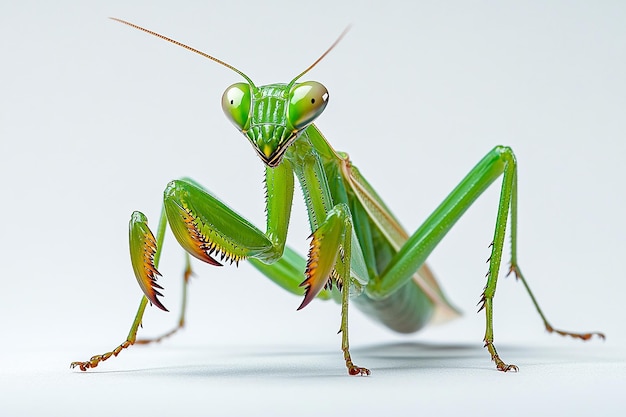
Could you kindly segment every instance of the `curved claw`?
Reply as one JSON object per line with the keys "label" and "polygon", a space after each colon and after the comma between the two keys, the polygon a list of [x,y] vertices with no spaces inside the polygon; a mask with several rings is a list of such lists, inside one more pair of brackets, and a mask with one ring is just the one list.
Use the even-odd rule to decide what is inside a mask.
{"label": "curved claw", "polygon": [[134,273],[138,283],[144,294],[152,304],[165,311],[168,311],[156,296],[164,296],[158,291],[164,289],[156,281],[160,274],[154,264],[154,258],[157,248],[157,243],[152,233],[147,224],[147,217],[141,212],[135,211],[131,216],[129,224],[129,238],[131,261]]}
{"label": "curved claw", "polygon": [[215,266],[221,266],[223,262],[237,263],[249,257],[263,257],[274,250],[272,243],[265,234],[260,231],[253,225],[205,190],[193,183],[185,180],[174,180],[169,183],[164,192],[164,207],[170,227],[179,244],[190,254],[198,259]]}
{"label": "curved claw", "polygon": [[176,214],[169,217],[173,233],[183,248],[194,257],[211,265],[216,266],[222,266],[222,264],[212,257],[213,253],[220,250],[215,243],[210,241],[199,229],[196,223],[195,217],[191,211],[183,208],[176,204],[173,204],[170,212],[176,210]]}
{"label": "curved claw", "polygon": [[330,211],[326,220],[311,236],[310,249],[305,273],[306,279],[299,285],[305,288],[305,296],[297,311],[307,306],[327,284],[331,276],[334,267],[343,241],[345,236],[345,228],[343,223],[345,214],[339,209],[334,209]]}

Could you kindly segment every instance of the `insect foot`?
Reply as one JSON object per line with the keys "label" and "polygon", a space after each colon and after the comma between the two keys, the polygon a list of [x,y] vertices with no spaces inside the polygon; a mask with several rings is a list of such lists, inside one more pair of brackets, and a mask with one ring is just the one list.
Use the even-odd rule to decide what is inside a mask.
{"label": "insect foot", "polygon": [[351,359],[351,357],[347,347],[343,349],[344,353],[344,358],[349,375],[356,376],[356,375],[367,376],[371,374],[370,370],[366,368],[355,366]]}
{"label": "insect foot", "polygon": [[358,367],[353,365],[348,367],[348,371],[349,375],[355,376],[358,375],[364,376],[368,376],[372,373],[371,372],[368,368]]}
{"label": "insect foot", "polygon": [[556,329],[548,322],[543,312],[539,307],[534,297],[528,288],[526,281],[518,265],[512,261],[511,263],[509,272],[507,276],[512,273],[514,274],[517,280],[521,280],[526,287],[536,308],[544,323],[546,330],[550,333],[556,333],[562,336],[569,336],[573,338],[585,341],[589,340],[595,336],[603,340],[605,339],[605,335],[600,332],[589,332],[585,333],[573,332]]}
{"label": "insect foot", "polygon": [[562,336],[569,336],[573,338],[578,339],[585,341],[589,340],[594,336],[596,336],[603,340],[606,338],[604,334],[600,332],[577,333],[566,331],[555,329],[550,325],[546,323],[546,330],[550,333],[556,333]]}
{"label": "insect foot", "polygon": [[104,354],[92,356],[89,361],[81,362],[73,362],[69,365],[71,369],[78,367],[81,371],[85,371],[88,369],[97,367],[99,363],[107,360],[112,356],[117,356],[122,350],[127,348],[135,342],[127,340],[112,351]]}
{"label": "insect foot", "polygon": [[511,364],[507,364],[501,360],[495,348],[495,347],[491,341],[485,341],[484,347],[486,347],[490,353],[493,361],[496,363],[496,366],[499,371],[507,372],[509,371],[518,372],[519,368],[515,365]]}

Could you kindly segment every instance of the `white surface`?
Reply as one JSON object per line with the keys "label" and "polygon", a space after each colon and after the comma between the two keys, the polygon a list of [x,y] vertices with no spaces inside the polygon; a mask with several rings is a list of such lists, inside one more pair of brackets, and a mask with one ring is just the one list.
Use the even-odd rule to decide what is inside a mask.
{"label": "white surface", "polygon": [[[513,415],[559,411],[569,415],[618,415],[624,408],[626,334],[624,330],[625,177],[626,86],[626,6],[621,2],[519,4],[495,2],[384,2],[384,6],[320,1],[306,7],[267,1],[244,7],[239,2],[22,2],[0,5],[0,174],[4,184],[0,207],[3,226],[0,236],[0,319],[3,341],[0,351],[0,415],[207,415],[335,415],[344,410],[371,416],[389,408],[393,415],[424,413],[482,415],[506,408]],[[521,265],[545,311],[557,327],[605,331],[608,341],[584,343],[546,336],[521,285],[502,279],[496,299],[496,343],[503,358],[520,366],[518,375],[497,373],[481,347],[484,317],[473,313],[481,291],[496,210],[498,185],[493,187],[463,218],[429,260],[452,301],[467,313],[461,320],[408,337],[397,336],[369,322],[356,311],[350,316],[354,361],[374,370],[370,378],[345,377],[339,350],[339,308],[320,301],[296,313],[298,301],[248,267],[215,269],[199,265],[193,285],[186,332],[156,347],[132,349],[89,374],[69,371],[68,363],[117,346],[125,336],[141,295],[128,264],[126,228],[131,211],[141,208],[156,225],[162,190],[169,179],[192,175],[256,224],[263,224],[261,162],[223,116],[219,104],[223,88],[240,80],[234,73],[188,52],[106,19],[107,15],[122,17],[204,50],[240,68],[259,84],[288,81],[319,56],[349,22],[354,27],[340,45],[308,75],[330,89],[330,104],[317,125],[338,149],[345,150],[408,228],[414,230],[473,165],[496,143],[513,146],[519,161],[519,252]],[[169,238],[162,264],[167,307],[177,311],[182,256]],[[296,198],[289,243],[304,251],[309,233],[302,202]],[[150,308],[144,321],[144,336],[160,334],[177,319]]]}
{"label": "white surface", "polygon": [[[391,343],[354,349],[354,353],[376,370],[369,378],[351,378],[344,374],[337,351],[317,346],[268,346],[181,348],[136,349],[96,372],[80,373],[60,372],[66,360],[48,360],[35,371],[28,365],[26,379],[23,367],[10,366],[1,392],[11,395],[2,408],[2,415],[47,416],[88,415],[94,416],[133,415],[306,416],[333,415],[414,415],[418,413],[433,415],[503,415],[511,416],[550,415],[587,416],[592,415],[622,415],[625,364],[622,353],[605,346],[577,348],[506,348],[519,359],[522,370],[516,374],[503,374],[486,366],[485,356],[481,347],[458,344]],[[27,359],[30,354],[18,354],[17,359]]]}

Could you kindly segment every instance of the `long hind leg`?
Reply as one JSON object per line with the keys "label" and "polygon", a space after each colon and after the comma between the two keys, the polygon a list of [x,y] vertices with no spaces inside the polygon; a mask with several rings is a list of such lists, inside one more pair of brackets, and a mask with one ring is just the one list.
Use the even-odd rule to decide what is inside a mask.
{"label": "long hind leg", "polygon": [[412,276],[456,222],[481,194],[499,177],[503,177],[487,277],[487,282],[481,297],[479,311],[485,309],[486,325],[484,343],[497,367],[501,371],[518,370],[517,366],[504,363],[500,358],[494,345],[493,316],[493,305],[509,214],[511,219],[512,254],[511,269],[522,281],[545,324],[548,330],[585,340],[595,335],[603,337],[601,333],[574,333],[553,329],[544,316],[517,265],[516,244],[517,202],[517,164],[512,149],[502,146],[497,146],[482,159],[406,242],[394,256],[377,281],[367,287],[368,294],[373,298],[383,298],[405,284]]}

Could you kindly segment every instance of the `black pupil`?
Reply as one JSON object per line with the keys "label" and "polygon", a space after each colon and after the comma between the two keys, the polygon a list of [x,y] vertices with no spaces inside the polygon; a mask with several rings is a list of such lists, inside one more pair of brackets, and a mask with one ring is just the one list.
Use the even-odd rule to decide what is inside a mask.
{"label": "black pupil", "polygon": [[312,98],[311,100],[311,104],[314,104],[315,102],[315,98]]}
{"label": "black pupil", "polygon": [[234,100],[232,98],[230,101],[231,106],[232,105],[234,104]]}

